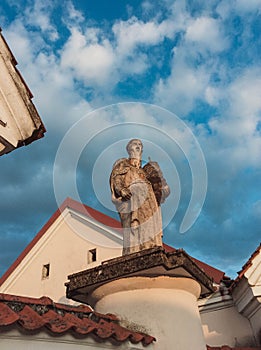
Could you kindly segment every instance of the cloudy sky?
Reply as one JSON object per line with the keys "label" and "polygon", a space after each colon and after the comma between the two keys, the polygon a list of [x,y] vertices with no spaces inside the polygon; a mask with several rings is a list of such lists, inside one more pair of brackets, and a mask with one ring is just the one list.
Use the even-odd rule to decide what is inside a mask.
{"label": "cloudy sky", "polygon": [[[34,102],[47,129],[46,136],[41,140],[1,157],[1,221],[0,274],[4,272],[54,212],[67,195],[81,200],[86,204],[113,216],[118,216],[110,205],[108,178],[111,166],[117,158],[127,156],[123,146],[128,138],[139,137],[144,141],[144,157],[149,155],[159,162],[171,187],[172,195],[162,207],[165,222],[164,235],[165,242],[184,249],[192,255],[225,271],[232,278],[260,242],[261,212],[260,186],[261,154],[261,73],[260,0],[186,1],[179,0],[139,1],[80,1],[2,0],[0,4],[0,23],[4,35],[18,62],[18,67],[34,95]],[[181,233],[191,197],[194,201],[188,214],[186,231]],[[77,184],[77,196],[70,187],[75,180]]]}

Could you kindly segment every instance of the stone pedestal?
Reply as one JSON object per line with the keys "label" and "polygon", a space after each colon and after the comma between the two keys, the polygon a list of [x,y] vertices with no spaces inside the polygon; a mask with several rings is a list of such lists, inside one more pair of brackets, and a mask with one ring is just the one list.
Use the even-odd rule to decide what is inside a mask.
{"label": "stone pedestal", "polygon": [[198,297],[203,294],[207,294],[213,291],[212,282],[184,251],[180,250],[173,253],[167,253],[161,248],[154,248],[107,261],[98,267],[69,276],[70,281],[67,285],[67,296],[78,301],[88,303],[94,307],[96,311],[103,313],[114,313],[118,316],[122,325],[131,329],[149,334],[156,338],[156,342],[149,346],[156,350],[168,350],[172,349],[181,350],[205,350],[206,346],[203,335],[197,302]]}

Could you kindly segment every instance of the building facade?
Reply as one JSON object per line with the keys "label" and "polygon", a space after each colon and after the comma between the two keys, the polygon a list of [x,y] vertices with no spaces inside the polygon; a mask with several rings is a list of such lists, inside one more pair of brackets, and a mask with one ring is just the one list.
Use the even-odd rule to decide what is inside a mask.
{"label": "building facade", "polygon": [[[120,258],[122,254],[122,234],[119,222],[87,206],[68,198],[44,226],[24,251],[1,278],[0,293],[37,298],[44,296],[51,298],[54,302],[75,305],[79,305],[76,301],[66,297],[65,284],[68,280],[68,276],[82,271],[84,272],[103,266],[105,262]],[[260,346],[260,280],[261,276],[260,251],[260,246],[241,271],[237,280],[233,282],[228,279],[223,272],[196,259],[190,257],[198,268],[212,281],[213,289],[210,293],[200,293],[195,300],[199,317],[205,344],[212,347],[226,345],[232,347],[251,347]],[[121,306],[111,303],[108,308],[101,309],[100,313],[116,313],[119,317]],[[175,255],[177,250],[164,244],[164,252],[168,255]],[[169,297],[160,301],[170,309],[171,301]],[[146,300],[148,291],[144,286],[144,295]],[[132,292],[127,299],[128,300],[136,293]],[[148,334],[155,335],[146,328]],[[144,310],[144,315],[148,315],[148,311]],[[191,279],[198,279],[192,275]],[[159,309],[164,310],[163,305]],[[177,300],[176,296],[172,299]],[[110,306],[114,305],[111,310]]]}
{"label": "building facade", "polygon": [[43,137],[46,130],[36,109],[32,101],[33,96],[20,73],[16,67],[17,63],[11,51],[2,34],[0,28],[0,113],[0,155],[8,153],[19,147],[26,145],[38,139]]}

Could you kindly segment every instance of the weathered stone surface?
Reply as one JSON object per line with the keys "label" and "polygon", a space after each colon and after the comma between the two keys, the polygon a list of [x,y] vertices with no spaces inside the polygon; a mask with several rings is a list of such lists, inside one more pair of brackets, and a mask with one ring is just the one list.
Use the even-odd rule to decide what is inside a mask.
{"label": "weathered stone surface", "polygon": [[156,162],[149,162],[142,169],[141,160],[143,146],[141,140],[134,139],[129,141],[126,147],[130,158],[122,158],[115,162],[110,178],[110,184],[112,195],[112,200],[116,207],[120,217],[123,229],[123,255],[158,246],[162,246],[162,221],[160,205],[170,193],[166,180],[164,178],[159,166]]}
{"label": "weathered stone surface", "polygon": [[166,253],[162,247],[155,247],[117,258],[112,259],[104,262],[99,266],[68,276],[69,281],[66,285],[67,289],[67,297],[78,301],[82,301],[81,294],[86,296],[96,288],[105,283],[119,279],[135,276],[145,276],[149,277],[156,276],[164,276],[193,278],[199,282],[201,286],[201,294],[204,295],[214,291],[213,280],[205,274],[184,250],[180,250],[170,253]]}
{"label": "weathered stone surface", "polygon": [[38,139],[43,137],[46,130],[35,106],[32,101],[33,96],[20,73],[16,67],[17,63],[0,30],[0,69],[1,73],[0,78],[0,156],[9,152],[10,152],[16,148],[26,145]]}

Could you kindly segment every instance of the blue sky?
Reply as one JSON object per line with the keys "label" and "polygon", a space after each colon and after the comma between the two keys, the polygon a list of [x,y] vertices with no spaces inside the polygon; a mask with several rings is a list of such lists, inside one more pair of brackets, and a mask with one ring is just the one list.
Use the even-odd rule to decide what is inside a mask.
{"label": "blue sky", "polygon": [[[108,150],[112,165],[117,153],[110,145],[119,145],[123,149],[123,141],[137,135],[144,140],[147,148],[161,165],[172,188],[172,198],[163,207],[163,215],[168,216],[172,207],[178,206],[165,229],[164,242],[183,248],[190,254],[223,270],[232,278],[260,242],[261,206],[260,192],[261,138],[261,82],[260,50],[261,0],[201,1],[107,1],[2,1],[0,5],[0,23],[4,34],[18,62],[18,67],[34,95],[34,102],[47,129],[45,138],[1,158],[1,219],[0,273],[4,272],[57,208],[53,178],[53,172],[56,153],[66,132],[90,112],[112,104],[136,102],[125,106],[130,111],[124,115],[122,108],[105,108],[106,115],[97,111],[93,122],[97,124],[102,132],[81,151],[76,171],[80,199],[91,206],[117,218],[111,207],[105,207],[109,197],[106,171],[101,181],[105,185],[104,195],[96,194],[91,171],[104,150]],[[191,140],[185,132],[186,128],[192,131],[204,154],[208,175],[208,184],[205,203],[197,220],[184,235],[178,231],[187,207],[193,186],[188,158],[193,159],[193,152],[190,148]],[[143,127],[129,131],[124,128],[124,123],[140,121],[149,126],[150,131]],[[71,172],[61,169],[61,182],[71,195],[69,187]],[[91,136],[91,117],[86,119],[86,129],[79,131],[79,138]],[[123,129],[105,132],[115,118],[114,111]],[[167,130],[175,140],[170,143],[160,137],[160,130]],[[153,135],[151,114],[155,113],[158,125],[158,136]],[[187,126],[177,131],[178,125],[171,113],[176,115]],[[200,187],[201,168],[194,167],[198,180],[196,190]],[[68,158],[75,156],[76,143],[72,142]],[[176,140],[181,144],[183,153],[178,150]],[[160,107],[170,111],[160,113]],[[105,196],[105,202],[100,201],[100,196]]]}

